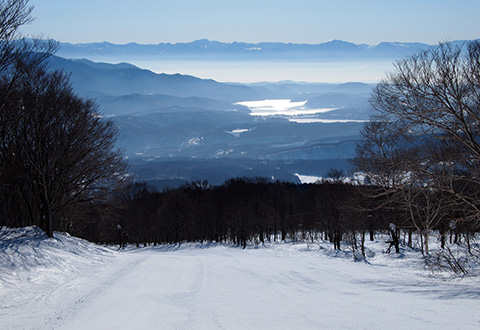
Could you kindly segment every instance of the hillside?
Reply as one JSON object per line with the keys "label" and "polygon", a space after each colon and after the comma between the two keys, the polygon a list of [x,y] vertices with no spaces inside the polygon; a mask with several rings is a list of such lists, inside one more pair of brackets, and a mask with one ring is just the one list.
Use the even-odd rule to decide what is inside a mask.
{"label": "hillside", "polygon": [[116,96],[135,94],[161,94],[179,97],[196,97],[211,98],[231,102],[263,98],[264,96],[275,97],[268,94],[268,90],[262,88],[220,83],[212,80],[200,79],[192,76],[176,74],[159,74],[124,63],[117,64],[97,63],[87,60],[68,60],[57,56],[53,56],[49,59],[51,68],[60,69],[71,74],[71,82],[77,93],[83,96],[94,97],[105,95]]}
{"label": "hillside", "polygon": [[[138,176],[148,181],[182,182],[199,179],[207,179],[219,184],[236,173],[248,176],[263,176],[297,182],[295,174],[306,167],[292,168],[291,164],[299,164],[303,161],[318,161],[317,166],[309,166],[308,172],[300,174],[323,176],[332,166],[350,170],[347,160],[354,154],[360,130],[369,118],[371,108],[367,100],[374,85],[359,83],[332,84],[287,82],[246,84],[229,84],[178,74],[159,74],[125,63],[113,64],[93,62],[85,59],[70,60],[54,56],[50,60],[50,67],[70,74],[72,86],[79,95],[94,99],[98,105],[100,113],[117,124],[119,129],[118,145],[130,160],[141,161],[150,167],[150,172],[165,173],[152,177]],[[220,160],[211,168],[218,168],[215,176],[190,170],[192,165],[202,167],[202,160]],[[165,160],[177,162],[179,170],[174,176],[167,168],[161,168]],[[230,163],[235,164],[240,158],[245,170],[236,171],[223,165]],[[267,170],[270,166],[259,166],[260,161],[274,161],[279,170]],[[268,112],[261,111],[262,104],[267,105]],[[185,162],[186,158],[194,162]]]}

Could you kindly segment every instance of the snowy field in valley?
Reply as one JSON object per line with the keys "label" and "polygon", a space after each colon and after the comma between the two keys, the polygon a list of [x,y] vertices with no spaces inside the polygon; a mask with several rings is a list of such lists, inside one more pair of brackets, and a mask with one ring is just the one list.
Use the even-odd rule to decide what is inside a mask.
{"label": "snowy field in valley", "polygon": [[217,244],[188,244],[138,248],[130,247],[122,252],[99,246],[57,232],[55,239],[47,238],[38,228],[30,227],[18,230],[0,231],[0,329],[7,329],[386,329],[480,329],[480,278],[476,276],[453,277],[449,272],[434,273],[426,267],[420,253],[403,250],[401,255],[381,253],[386,246],[383,240],[368,243],[368,262],[353,262],[349,251],[334,252],[330,244],[278,243],[244,250]]}

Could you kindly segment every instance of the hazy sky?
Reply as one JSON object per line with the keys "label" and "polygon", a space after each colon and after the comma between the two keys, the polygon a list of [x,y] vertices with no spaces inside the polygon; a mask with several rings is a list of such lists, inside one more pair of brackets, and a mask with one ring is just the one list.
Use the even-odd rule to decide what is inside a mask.
{"label": "hazy sky", "polygon": [[21,30],[27,34],[41,35],[64,42],[97,42],[106,41],[123,44],[130,42],[154,44],[162,42],[187,42],[203,38],[226,42],[240,41],[247,42],[273,41],[299,43],[321,43],[336,39],[357,43],[375,45],[382,41],[419,42],[434,44],[442,41],[480,38],[480,0],[404,0],[400,1],[386,0],[185,0],[30,0],[30,4],[35,6],[33,13],[35,20]]}

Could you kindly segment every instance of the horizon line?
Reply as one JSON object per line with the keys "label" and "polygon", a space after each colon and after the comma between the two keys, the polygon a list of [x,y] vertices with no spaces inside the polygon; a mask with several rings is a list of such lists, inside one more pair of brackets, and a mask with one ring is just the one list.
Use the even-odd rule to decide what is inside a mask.
{"label": "horizon line", "polygon": [[[375,47],[384,43],[397,44],[419,44],[433,46],[439,43],[445,42],[446,41],[438,41],[438,43],[434,44],[417,41],[383,41],[376,44],[358,43],[337,39],[333,39],[329,41],[316,43],[295,42],[275,41],[250,42],[240,41],[230,41],[232,42],[213,40],[206,38],[196,39],[191,41],[185,42],[180,41],[176,42],[169,42],[147,43],[141,43],[133,41],[124,43],[118,43],[105,40],[101,41],[81,42],[62,41],[51,38],[48,39],[54,40],[60,43],[77,45],[96,44],[109,44],[122,46],[136,44],[134,45],[148,46],[167,45],[190,44],[198,42],[206,42],[224,44],[246,44],[250,45],[269,44],[299,45],[313,45],[311,46],[328,44],[338,42],[360,46],[364,45],[365,46]],[[480,38],[475,39],[449,40],[447,42],[460,42],[480,40]]]}

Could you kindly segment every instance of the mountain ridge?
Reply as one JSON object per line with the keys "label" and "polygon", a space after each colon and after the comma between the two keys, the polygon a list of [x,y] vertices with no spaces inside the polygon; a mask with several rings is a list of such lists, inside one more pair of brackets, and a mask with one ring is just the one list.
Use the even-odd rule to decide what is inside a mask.
{"label": "mountain ridge", "polygon": [[[107,95],[118,96],[138,93],[143,94],[161,94],[179,97],[200,97],[232,102],[257,99],[266,92],[263,87],[251,87],[244,85],[222,83],[211,79],[202,79],[191,75],[156,73],[127,63],[114,64],[104,63],[98,63],[85,59],[67,59],[57,56],[50,56],[49,61],[51,69],[59,69],[69,74],[71,83],[74,88],[81,96],[94,97]],[[275,93],[269,93],[272,97]]]}
{"label": "mountain ridge", "polygon": [[[108,57],[112,59],[123,57],[152,57],[161,58],[180,57],[185,59],[209,57],[213,59],[223,58],[228,59],[285,59],[294,58],[298,60],[321,60],[334,58],[341,59],[365,58],[363,59],[394,58],[403,57],[419,50],[427,49],[433,45],[415,42],[382,42],[377,45],[357,44],[336,39],[331,41],[317,44],[272,42],[249,43],[236,41],[229,43],[203,39],[190,42],[147,44],[132,43],[118,44],[108,42],[84,43],[72,43],[64,42],[60,44],[58,55],[64,57],[86,58],[97,57]],[[466,41],[452,41],[456,43],[462,43]]]}

